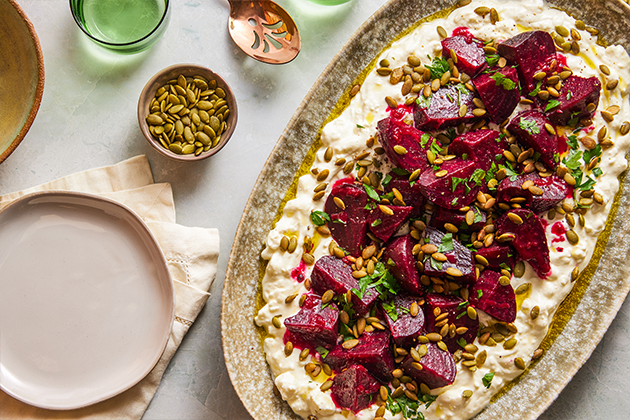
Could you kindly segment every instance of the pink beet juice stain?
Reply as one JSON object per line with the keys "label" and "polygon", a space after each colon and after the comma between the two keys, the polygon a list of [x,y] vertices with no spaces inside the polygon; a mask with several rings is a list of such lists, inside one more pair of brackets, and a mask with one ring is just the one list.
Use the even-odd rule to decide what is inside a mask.
{"label": "pink beet juice stain", "polygon": [[462,36],[465,38],[466,42],[470,44],[475,38],[474,36],[467,27],[458,27],[453,30],[452,35],[453,36]]}
{"label": "pink beet juice stain", "polygon": [[[566,233],[566,229],[561,221],[558,221],[552,225],[551,230],[552,234],[557,235],[555,236],[557,237],[552,239],[552,244],[554,243],[563,242],[565,241]],[[560,248],[559,251],[561,252]]]}
{"label": "pink beet juice stain", "polygon": [[302,283],[305,279],[306,264],[302,261],[300,261],[300,264],[295,268],[291,271],[291,278],[296,281],[300,283]]}

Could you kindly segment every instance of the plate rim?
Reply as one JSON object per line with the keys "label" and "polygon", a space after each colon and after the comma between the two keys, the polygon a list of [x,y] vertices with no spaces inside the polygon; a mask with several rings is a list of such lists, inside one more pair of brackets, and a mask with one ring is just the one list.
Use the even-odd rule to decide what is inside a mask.
{"label": "plate rim", "polygon": [[[311,101],[331,75],[334,69],[345,56],[349,49],[359,41],[364,32],[377,23],[389,9],[400,8],[414,0],[389,0],[364,22],[358,28],[344,44],[315,81],[285,127],[260,172],[245,206],[236,231],[227,266],[222,292],[221,313],[221,330],[225,364],[233,387],[247,411],[256,420],[268,419],[268,417],[259,417],[258,407],[245,395],[238,383],[240,379],[238,369],[240,365],[235,365],[230,350],[235,349],[228,331],[230,327],[227,318],[230,303],[225,300],[229,295],[243,262],[239,254],[239,249],[245,236],[253,228],[246,224],[251,212],[261,204],[259,196],[267,178],[281,154],[279,153],[297,124],[299,118],[308,108]],[[615,302],[614,310],[601,313],[597,319],[600,323],[594,340],[579,353],[579,361],[546,400],[533,405],[523,419],[535,419],[550,406],[594,351],[612,322],[630,290],[629,280]],[[581,18],[588,23],[587,10],[583,5],[598,0],[543,0],[546,5],[559,8],[575,18]],[[617,213],[612,221],[609,243],[620,234],[619,230],[623,228],[620,214],[624,205],[630,208],[630,199],[626,199],[630,194],[630,182],[621,182],[617,196],[621,197]],[[630,27],[630,5],[622,0],[599,0],[599,9],[609,9],[625,14],[626,21],[622,22],[626,27]],[[498,402],[513,391],[513,386],[492,399],[491,403],[472,418],[476,420],[494,419],[492,411],[499,408]],[[270,401],[279,411],[274,418],[291,419],[300,419],[278,395]],[[458,0],[435,0],[430,4],[439,3],[443,6],[436,9],[428,8],[417,21],[440,11],[456,5]],[[630,31],[626,31],[624,39],[617,32],[614,38],[605,38],[612,44],[621,44],[630,55]],[[331,105],[327,107],[326,121],[344,93],[350,89],[349,83],[345,89],[338,92]],[[571,315],[569,321],[550,346],[554,347],[567,331],[568,325],[580,308],[579,304]],[[414,24],[405,26],[382,47],[368,62],[374,60],[383,49]],[[610,257],[609,247],[606,247],[594,275],[587,287],[587,291],[592,289],[593,280],[605,258]],[[267,375],[273,387],[273,382],[262,346],[262,339],[259,339],[259,347],[267,368]],[[263,235],[262,241],[255,250],[262,251],[265,247],[265,238],[272,226]],[[524,378],[532,379],[533,369],[529,369],[527,375],[518,376],[520,382]],[[630,243],[619,241],[622,250],[630,251]],[[354,81],[368,64],[359,69],[349,80]],[[289,182],[283,190],[282,197],[286,196],[291,186]],[[260,286],[257,275],[254,293],[259,293]],[[544,375],[540,361],[534,367],[541,366],[538,370],[538,375]],[[619,276],[630,275],[630,269],[626,269]],[[276,201],[275,212],[280,209],[280,203]],[[260,252],[257,252],[257,261],[261,261]],[[260,296],[255,296],[253,300],[256,304]],[[311,148],[314,139],[309,137]],[[320,130],[326,122],[322,122],[319,126]],[[251,316],[251,325],[255,324]],[[630,150],[625,158],[630,157]],[[304,162],[306,156],[299,162]],[[621,177],[625,176],[627,169]]]}
{"label": "plate rim", "polygon": [[[175,316],[175,295],[172,277],[168,268],[167,260],[157,240],[145,222],[137,213],[127,206],[115,200],[94,194],[74,191],[58,190],[47,190],[27,194],[16,199],[0,210],[0,216],[4,213],[17,206],[42,197],[53,199],[45,203],[64,204],[63,198],[77,198],[86,201],[79,203],[82,207],[96,209],[96,207],[86,205],[85,202],[90,202],[106,206],[118,208],[137,225],[133,227],[128,220],[124,223],[132,229],[135,235],[141,239],[159,271],[153,278],[153,282],[164,288],[165,306],[169,321],[162,326],[163,331],[160,338],[160,346],[156,351],[155,355],[140,373],[131,380],[123,382],[121,386],[100,393],[96,396],[77,403],[52,405],[48,403],[40,403],[32,399],[21,396],[8,389],[0,382],[0,389],[8,395],[24,403],[32,406],[50,410],[69,410],[87,407],[111,398],[128,390],[147,377],[161,359],[170,339]],[[141,233],[134,228],[140,227]],[[148,243],[143,239],[149,239]]]}

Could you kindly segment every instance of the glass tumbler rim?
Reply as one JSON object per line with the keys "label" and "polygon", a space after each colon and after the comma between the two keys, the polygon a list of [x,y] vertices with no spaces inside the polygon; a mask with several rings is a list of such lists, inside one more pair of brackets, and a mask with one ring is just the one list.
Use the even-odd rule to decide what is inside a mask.
{"label": "glass tumbler rim", "polygon": [[111,42],[103,40],[89,33],[87,29],[81,21],[78,15],[82,13],[78,10],[79,0],[69,0],[69,3],[72,15],[75,22],[82,32],[95,42],[104,46],[116,49],[120,49],[137,45],[148,39],[158,31],[166,20],[169,12],[170,0],[163,0],[165,3],[165,9],[159,21],[152,30],[142,37],[132,41],[121,43]]}

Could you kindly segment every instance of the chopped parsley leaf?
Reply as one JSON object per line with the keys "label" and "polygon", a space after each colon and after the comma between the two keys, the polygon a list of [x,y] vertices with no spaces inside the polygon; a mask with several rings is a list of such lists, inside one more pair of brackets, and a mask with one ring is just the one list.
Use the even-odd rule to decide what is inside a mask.
{"label": "chopped parsley leaf", "polygon": [[600,157],[602,152],[601,145],[598,144],[593,150],[588,150],[584,151],[583,156],[584,162],[587,164],[591,161],[593,157]]}
{"label": "chopped parsley leaf", "polygon": [[421,147],[425,147],[431,138],[430,134],[424,133],[421,137],[420,141]]}
{"label": "chopped parsley leaf", "polygon": [[495,372],[490,372],[486,374],[485,374],[482,380],[483,385],[488,389],[491,385],[492,379],[494,378]]}
{"label": "chopped parsley leaf", "polygon": [[317,210],[314,210],[310,215],[311,220],[315,226],[321,226],[326,224],[326,223],[331,221],[330,216],[325,212]]}
{"label": "chopped parsley leaf", "polygon": [[566,95],[566,99],[569,100],[572,98],[572,92],[569,90],[568,90]]}
{"label": "chopped parsley leaf", "polygon": [[601,176],[603,172],[602,172],[601,168],[597,167],[593,169],[592,172],[595,177],[597,177]]}
{"label": "chopped parsley leaf", "polygon": [[452,177],[452,192],[454,193],[457,188],[458,185],[463,182],[466,181],[465,179],[456,177]]}
{"label": "chopped parsley leaf", "polygon": [[488,66],[491,67],[495,66],[498,62],[500,58],[501,57],[497,54],[488,54],[490,55],[486,55],[485,60]]}
{"label": "chopped parsley leaf", "polygon": [[328,355],[329,351],[323,347],[320,346],[316,348],[317,353],[320,354],[320,355],[322,359],[326,357]]}
{"label": "chopped parsley leaf", "polygon": [[577,136],[573,135],[569,135],[567,139],[567,145],[572,149],[578,149],[579,147]]}
{"label": "chopped parsley leaf", "polygon": [[504,75],[497,71],[494,75],[490,76],[491,79],[495,81],[495,85],[497,86],[501,86],[504,90],[512,90],[516,88],[516,83],[509,78],[505,77]]}
{"label": "chopped parsley leaf", "polygon": [[365,127],[359,124],[356,124],[356,127],[362,129],[366,128]]}
{"label": "chopped parsley leaf", "polygon": [[426,97],[423,95],[419,95],[417,99],[416,98],[416,103],[422,108],[426,109],[429,108],[431,102],[432,94],[431,94],[427,97]]}
{"label": "chopped parsley leaf", "polygon": [[546,112],[559,106],[560,104],[560,102],[559,101],[554,99],[549,101],[544,110]]}
{"label": "chopped parsley leaf", "polygon": [[453,236],[451,232],[447,233],[442,237],[440,245],[438,247],[438,252],[443,253],[453,251]]}
{"label": "chopped parsley leaf", "polygon": [[474,172],[469,179],[472,182],[477,186],[481,185],[486,173],[485,172],[485,171],[479,168],[474,171]]}
{"label": "chopped parsley leaf", "polygon": [[522,117],[521,117],[519,122],[518,124],[520,128],[530,133],[531,134],[538,134],[540,133],[540,129],[537,124],[536,121],[527,119]]}
{"label": "chopped parsley leaf", "polygon": [[382,224],[382,220],[381,219],[377,219],[369,225],[372,227],[375,227],[380,225]]}
{"label": "chopped parsley leaf", "polygon": [[363,183],[364,189],[365,189],[368,196],[372,199],[376,201],[380,201],[380,198],[378,194],[374,188],[368,185],[364,184]]}
{"label": "chopped parsley leaf", "polygon": [[448,63],[444,58],[440,57],[436,57],[432,59],[432,64],[424,66],[429,69],[431,74],[431,79],[437,79],[441,78],[443,74],[450,70],[450,67]]}
{"label": "chopped parsley leaf", "polygon": [[539,81],[535,89],[531,92],[529,94],[530,97],[534,97],[537,96],[541,89],[542,83],[542,81]]}

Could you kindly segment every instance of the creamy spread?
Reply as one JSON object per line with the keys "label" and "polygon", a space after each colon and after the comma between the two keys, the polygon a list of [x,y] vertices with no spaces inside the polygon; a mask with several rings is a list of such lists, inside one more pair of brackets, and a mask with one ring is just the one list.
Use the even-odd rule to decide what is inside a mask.
{"label": "creamy spread", "polygon": [[[584,216],[584,227],[577,223],[573,229],[579,236],[579,243],[571,246],[566,237],[552,233],[552,225],[560,223],[566,230],[570,229],[562,214],[557,214],[553,220],[544,216],[552,270],[548,278],[540,280],[527,263],[523,277],[511,279],[514,289],[524,283],[532,283],[531,292],[518,300],[516,346],[508,350],[501,345],[478,347],[488,352],[486,363],[474,372],[459,365],[454,384],[431,391],[438,398],[426,409],[422,406],[421,411],[427,419],[467,419],[480,412],[500,389],[523,372],[514,365],[515,358],[519,357],[529,364],[535,351],[545,337],[556,310],[572,288],[571,274],[576,266],[582,271],[591,259],[599,234],[603,231],[619,185],[618,176],[627,168],[626,153],[629,147],[630,137],[619,132],[622,123],[630,119],[627,84],[629,79],[630,59],[622,46],[601,47],[589,32],[581,29],[580,51],[579,55],[565,54],[567,65],[578,76],[600,78],[603,87],[597,112],[593,118],[592,132],[582,131],[577,137],[588,135],[597,139],[597,130],[606,125],[614,145],[603,150],[599,166],[603,172],[593,189],[603,197],[604,205],[593,205]],[[303,369],[312,356],[300,361],[298,350],[285,357],[283,338],[285,327],[277,328],[272,324],[272,317],[288,318],[299,311],[298,298],[286,305],[285,298],[295,293],[307,293],[303,283],[292,278],[292,271],[301,266],[307,278],[310,268],[301,262],[301,250],[305,236],[312,237],[315,245],[313,256],[317,259],[329,253],[330,238],[316,235],[309,215],[315,210],[323,210],[325,199],[313,201],[313,190],[320,182],[310,173],[300,177],[295,198],[287,202],[282,216],[268,236],[262,256],[268,263],[262,285],[262,296],[266,304],[255,317],[256,324],[265,329],[264,350],[279,392],[297,414],[305,418],[311,414],[320,419],[373,419],[378,406],[374,405],[356,414],[337,408],[330,397],[330,391],[322,392],[319,387],[328,377],[322,372],[315,380]],[[575,29],[575,20],[562,11],[551,9],[541,0],[523,1],[486,0],[455,9],[448,17],[424,23],[386,49],[377,60],[387,59],[393,68],[406,64],[407,57],[413,54],[429,65],[426,56],[439,56],[442,49],[437,27],[441,25],[450,35],[455,28],[465,27],[477,38],[483,40],[504,40],[528,30],[542,30],[552,33],[558,25]],[[374,68],[366,77],[359,92],[340,116],[326,125],[321,134],[321,147],[315,157],[313,168],[329,170],[327,193],[335,181],[348,176],[334,162],[341,157],[349,161],[367,148],[366,141],[375,134],[377,122],[389,115],[384,97],[389,96],[401,104],[405,102],[400,84],[391,85],[388,77],[379,76]],[[474,11],[479,5],[497,9],[500,20],[494,24]],[[279,248],[283,236],[298,238],[298,251],[289,253]],[[599,112],[613,105],[621,108],[611,123],[603,119]],[[332,147],[335,156],[328,163],[324,158],[325,149]],[[489,386],[484,385],[482,378],[491,371],[495,374]],[[605,89],[608,80],[619,80],[619,86],[612,90]],[[385,418],[403,419],[402,413],[394,415],[386,410]],[[530,312],[536,305],[541,312],[533,321]],[[487,325],[489,317],[480,312],[480,325]],[[599,69],[603,63],[611,70],[607,77]],[[463,398],[463,390],[472,390],[472,398]],[[520,104],[514,113],[524,108]]]}

